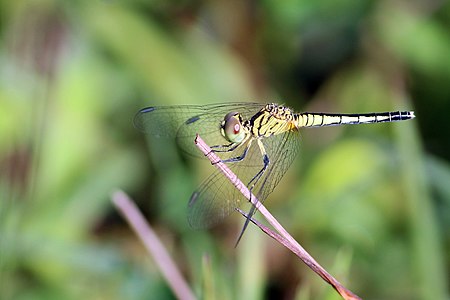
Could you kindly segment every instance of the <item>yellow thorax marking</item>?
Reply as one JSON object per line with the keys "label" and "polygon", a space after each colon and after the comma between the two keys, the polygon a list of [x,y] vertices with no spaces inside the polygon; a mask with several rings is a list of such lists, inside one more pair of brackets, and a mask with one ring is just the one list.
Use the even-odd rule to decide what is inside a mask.
{"label": "yellow thorax marking", "polygon": [[287,107],[281,106],[274,104],[268,104],[261,110],[261,114],[254,120],[253,124],[252,132],[255,136],[260,137],[266,137],[283,133],[287,131],[293,130],[297,128],[294,119],[294,115],[292,111]]}

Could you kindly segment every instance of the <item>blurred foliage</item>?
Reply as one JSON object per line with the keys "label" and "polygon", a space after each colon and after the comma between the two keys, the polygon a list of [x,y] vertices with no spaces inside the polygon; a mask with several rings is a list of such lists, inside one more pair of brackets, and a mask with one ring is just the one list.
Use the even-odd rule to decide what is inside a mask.
{"label": "blurred foliage", "polygon": [[266,203],[274,214],[314,257],[349,288],[365,299],[448,299],[450,267],[450,127],[446,113],[450,111],[450,7],[449,1],[342,1],[318,0],[259,1],[113,1],[1,0],[0,35],[0,299],[173,299],[171,291],[135,236],[110,205],[110,193],[118,187],[128,192],[139,204],[200,297],[224,299],[340,299],[336,293],[289,252],[251,227],[238,248],[233,248],[242,219],[234,214],[222,225],[209,231],[193,231],[188,227],[185,215],[186,201],[201,179],[211,170],[210,165],[186,159],[165,144],[147,146],[144,137],[131,126],[135,111],[147,105],[198,104],[233,101],[281,102],[299,110],[331,112],[363,112],[414,109],[418,118],[402,123],[303,130],[301,155]]}

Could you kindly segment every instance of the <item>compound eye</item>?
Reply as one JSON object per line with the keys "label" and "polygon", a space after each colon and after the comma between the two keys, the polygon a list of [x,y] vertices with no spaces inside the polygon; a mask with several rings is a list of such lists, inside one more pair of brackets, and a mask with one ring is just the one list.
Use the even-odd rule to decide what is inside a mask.
{"label": "compound eye", "polygon": [[239,119],[239,114],[235,112],[232,112],[227,114],[224,119],[223,129],[224,137],[229,141],[235,143],[240,143],[245,137],[245,132],[242,127],[242,125]]}

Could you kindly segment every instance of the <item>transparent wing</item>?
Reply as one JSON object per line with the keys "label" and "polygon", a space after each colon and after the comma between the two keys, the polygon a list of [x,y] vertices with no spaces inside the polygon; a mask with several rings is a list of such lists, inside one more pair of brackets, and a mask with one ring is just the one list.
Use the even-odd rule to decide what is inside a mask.
{"label": "transparent wing", "polygon": [[[243,196],[221,172],[217,171],[204,181],[202,185],[193,194],[189,202],[188,209],[188,220],[190,225],[194,228],[207,228],[217,224],[243,203],[247,201]],[[257,197],[259,201],[263,202],[279,182],[293,161],[298,151],[300,138],[298,131],[292,131],[262,139],[265,148],[270,161],[268,168],[257,182],[253,190],[253,194]],[[247,184],[264,166],[262,154],[255,140],[249,148],[247,155],[243,161],[228,164],[243,183]]]}
{"label": "transparent wing", "polygon": [[[134,123],[136,127],[151,137],[173,137],[182,150],[194,156],[204,157],[193,142],[197,132],[207,144],[211,146],[229,144],[220,134],[220,124],[227,113],[234,111],[239,112],[245,120],[250,118],[262,108],[264,104],[256,103],[229,103],[200,106],[165,106],[149,107],[141,110],[135,117]],[[220,172],[216,171],[206,179],[200,187],[193,193],[188,206],[188,221],[193,228],[205,228],[213,226],[221,221],[243,202],[247,201],[237,189]],[[254,186],[253,192],[262,203],[273,190],[287,170],[295,157],[299,147],[299,135],[297,131],[293,131],[261,139],[270,161],[269,165],[264,173]],[[246,148],[250,147],[244,160],[228,164],[244,184],[248,184],[251,180],[264,166],[263,157],[256,141],[248,141],[230,152],[217,152],[222,160],[242,155]]]}
{"label": "transparent wing", "polygon": [[187,153],[194,156],[203,157],[200,151],[195,147],[194,139],[197,132],[207,144],[211,146],[228,144],[221,134],[220,129],[221,122],[226,114],[233,111],[240,112],[244,119],[249,118],[259,111],[265,105],[260,103],[225,103],[200,106],[189,105],[177,106],[160,106],[144,108],[136,114],[134,121],[135,127],[139,129],[151,137],[162,137],[175,138],[177,143],[182,150]]}
{"label": "transparent wing", "polygon": [[266,171],[262,177],[255,186],[254,191],[255,196],[263,203],[269,194],[273,191],[293,162],[300,148],[300,133],[296,129],[295,131],[291,131],[278,135],[267,138],[262,141],[269,156],[270,162],[269,168]]}

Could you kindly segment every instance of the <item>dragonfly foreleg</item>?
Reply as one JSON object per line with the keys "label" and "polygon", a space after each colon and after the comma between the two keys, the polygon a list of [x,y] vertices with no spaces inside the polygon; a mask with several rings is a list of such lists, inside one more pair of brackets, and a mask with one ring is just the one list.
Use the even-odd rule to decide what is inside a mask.
{"label": "dragonfly foreleg", "polygon": [[226,145],[214,145],[209,148],[213,149],[213,152],[230,152],[235,150],[240,144],[238,143],[230,143]]}

